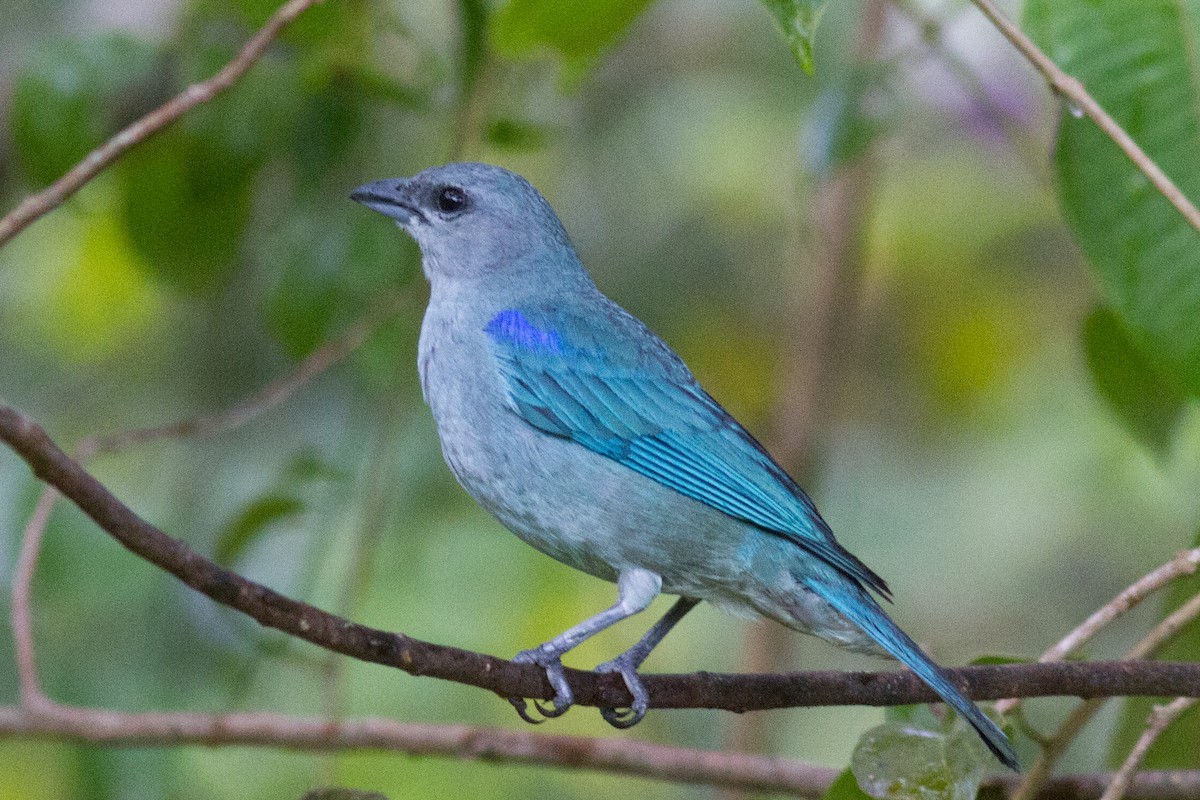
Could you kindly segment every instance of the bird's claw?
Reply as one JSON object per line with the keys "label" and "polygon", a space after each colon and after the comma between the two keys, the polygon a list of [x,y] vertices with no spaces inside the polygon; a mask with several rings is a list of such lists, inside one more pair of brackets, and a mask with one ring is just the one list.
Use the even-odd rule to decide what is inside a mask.
{"label": "bird's claw", "polygon": [[642,720],[645,714],[645,710],[638,711],[632,708],[600,708],[602,718],[612,726],[619,729],[626,729],[632,727]]}
{"label": "bird's claw", "polygon": [[511,697],[507,699],[514,708],[521,719],[530,724],[541,724],[544,720],[532,716],[529,712],[527,699],[519,697]]}
{"label": "bird's claw", "polygon": [[532,701],[533,709],[544,718],[538,718],[530,713],[527,699],[513,696],[509,701],[523,720],[532,724],[539,724],[546,718],[554,718],[562,715],[573,705],[573,693],[566,680],[564,668],[559,654],[546,651],[540,647],[519,652],[513,659],[514,663],[534,664],[542,668],[555,694],[549,703],[536,699]]}
{"label": "bird's claw", "polygon": [[629,708],[614,708],[602,707],[600,711],[603,719],[615,728],[624,729],[632,727],[642,720],[648,710],[649,702],[648,692],[636,671],[636,667],[623,655],[596,667],[595,672],[615,672],[621,675],[625,684],[633,699]]}

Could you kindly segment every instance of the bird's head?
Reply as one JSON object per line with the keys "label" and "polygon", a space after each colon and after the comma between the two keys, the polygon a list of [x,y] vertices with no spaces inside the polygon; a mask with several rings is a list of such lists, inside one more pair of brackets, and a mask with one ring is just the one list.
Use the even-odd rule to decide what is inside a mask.
{"label": "bird's head", "polygon": [[582,269],[567,236],[553,209],[533,186],[521,176],[501,168],[481,163],[457,163],[431,168],[409,178],[380,180],[358,187],[350,198],[391,218],[414,237],[420,247],[426,276],[436,285],[441,280],[511,279],[533,271],[542,280],[558,277],[573,277]]}

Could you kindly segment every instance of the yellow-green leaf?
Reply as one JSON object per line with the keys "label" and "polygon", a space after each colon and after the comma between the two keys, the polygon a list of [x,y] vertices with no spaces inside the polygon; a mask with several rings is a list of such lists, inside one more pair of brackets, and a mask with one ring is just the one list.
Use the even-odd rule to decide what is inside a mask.
{"label": "yellow-green leaf", "polygon": [[816,31],[827,6],[827,0],[760,0],[770,13],[797,61],[807,74],[811,75],[814,70],[814,44]]}

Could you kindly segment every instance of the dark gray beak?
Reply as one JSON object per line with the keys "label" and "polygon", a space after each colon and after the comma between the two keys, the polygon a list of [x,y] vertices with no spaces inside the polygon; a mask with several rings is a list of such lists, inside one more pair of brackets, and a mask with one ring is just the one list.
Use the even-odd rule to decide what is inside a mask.
{"label": "dark gray beak", "polygon": [[350,198],[373,210],[392,218],[406,228],[416,221],[424,222],[428,221],[420,210],[414,196],[414,187],[406,179],[384,179],[360,186],[351,193]]}

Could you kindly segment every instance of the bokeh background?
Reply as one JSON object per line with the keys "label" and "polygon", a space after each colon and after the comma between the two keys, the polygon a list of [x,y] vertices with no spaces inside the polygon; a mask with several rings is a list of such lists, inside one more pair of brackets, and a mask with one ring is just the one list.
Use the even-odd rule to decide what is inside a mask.
{"label": "bokeh background", "polygon": [[[1200,426],[1188,411],[1168,435],[1131,433],[1092,385],[1080,331],[1099,302],[1098,285],[1059,213],[1050,159],[1061,109],[1035,74],[966,2],[831,3],[817,35],[814,75],[803,72],[763,6],[744,0],[657,0],[611,43],[564,56],[524,45],[510,15],[470,2],[329,0],[299,21],[239,86],[139,148],[0,252],[0,396],[38,418],[59,442],[218,411],[246,397],[353,323],[380,297],[403,297],[401,311],[350,358],[235,434],[154,444],[94,461],[95,474],[143,516],[258,582],[367,624],[507,658],[610,604],[614,588],[536,554],[470,502],[445,469],[415,375],[415,343],[426,292],[414,245],[384,220],[346,199],[357,184],[455,159],[489,160],[525,174],[553,203],[601,288],[672,343],[708,388],[800,476],[843,543],[893,585],[896,619],[946,665],[994,654],[1032,658],[1136,577],[1192,543],[1196,529]],[[521,727],[507,703],[481,691],[337,658],[246,622],[124,551],[72,508],[59,504],[49,529],[34,594],[39,665],[49,694],[65,702],[130,710],[268,710]],[[149,1],[0,0],[0,198],[5,209],[54,178],[110,133],[224,63],[273,8],[266,0]],[[0,797],[292,797],[325,782],[375,789],[393,797],[709,797],[711,790],[585,773],[375,754],[314,755],[240,748],[114,749],[0,740]],[[578,709],[543,729],[721,749],[734,743],[839,768],[882,710],[842,707],[734,715],[705,711],[654,712],[633,732],[614,733],[592,709]],[[650,659],[649,671],[883,667],[780,628],[751,625],[702,606]],[[41,487],[6,450],[0,453],[0,583],[9,588],[21,533]],[[588,667],[627,647],[671,601],[662,598],[647,614],[581,646],[568,663]],[[1114,702],[1064,763],[1083,770],[1104,762],[1121,706]],[[1153,602],[1097,641],[1087,656],[1118,657],[1157,612]],[[6,591],[0,602],[0,704],[17,700]],[[1031,703],[1031,719],[1049,724],[1068,706],[1053,700]]]}

